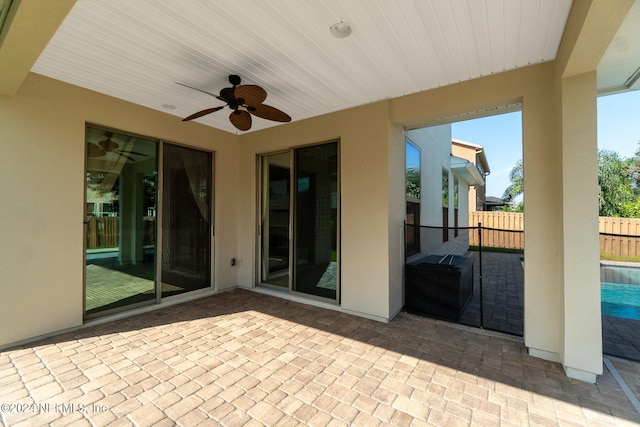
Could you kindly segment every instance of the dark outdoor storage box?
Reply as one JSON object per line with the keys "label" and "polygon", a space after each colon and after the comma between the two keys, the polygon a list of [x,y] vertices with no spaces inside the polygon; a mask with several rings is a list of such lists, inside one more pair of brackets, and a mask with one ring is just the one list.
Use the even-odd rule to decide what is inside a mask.
{"label": "dark outdoor storage box", "polygon": [[455,255],[434,255],[421,258],[405,265],[405,306],[408,313],[421,314],[452,320],[459,321],[461,316],[473,293],[473,271],[474,263],[472,258]]}

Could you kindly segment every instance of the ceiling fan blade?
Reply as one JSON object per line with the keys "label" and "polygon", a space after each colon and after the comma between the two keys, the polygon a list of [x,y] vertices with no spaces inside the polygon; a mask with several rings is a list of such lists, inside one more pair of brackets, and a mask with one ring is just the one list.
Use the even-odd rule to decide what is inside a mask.
{"label": "ceiling fan blade", "polygon": [[207,94],[216,98],[226,103],[227,101],[219,96],[219,95],[201,89],[177,82],[176,83],[176,84],[189,88],[193,90],[199,91],[199,92]]}
{"label": "ceiling fan blade", "polygon": [[87,156],[92,158],[104,156],[107,152],[94,143],[88,143],[87,146]]}
{"label": "ceiling fan blade", "polygon": [[189,121],[203,116],[217,111],[225,107],[223,106],[219,106],[221,107],[216,107],[203,110],[193,114],[181,120],[184,121]]}
{"label": "ceiling fan blade", "polygon": [[229,119],[234,126],[241,131],[245,131],[251,128],[252,121],[251,116],[247,111],[239,110],[235,110],[230,114]]}
{"label": "ceiling fan blade", "polygon": [[255,106],[261,103],[266,99],[267,95],[266,91],[262,87],[255,85],[243,85],[237,86],[234,90],[234,94],[237,99],[241,98],[244,100],[244,104],[252,106]]}
{"label": "ceiling fan blade", "polygon": [[149,155],[147,154],[142,153],[134,151],[128,151],[126,152],[122,150],[115,150],[116,153],[140,155],[140,156],[149,157]]}
{"label": "ceiling fan blade", "polygon": [[108,139],[100,141],[99,140],[99,145],[104,151],[109,152],[114,151],[114,150],[119,148],[119,144],[109,138]]}
{"label": "ceiling fan blade", "polygon": [[280,110],[274,107],[267,105],[263,104],[259,104],[248,110],[254,115],[268,120],[283,122],[291,122],[291,117],[287,114]]}
{"label": "ceiling fan blade", "polygon": [[118,153],[118,158],[123,157],[127,160],[125,161],[135,162],[136,160],[132,157],[126,154],[120,153]]}

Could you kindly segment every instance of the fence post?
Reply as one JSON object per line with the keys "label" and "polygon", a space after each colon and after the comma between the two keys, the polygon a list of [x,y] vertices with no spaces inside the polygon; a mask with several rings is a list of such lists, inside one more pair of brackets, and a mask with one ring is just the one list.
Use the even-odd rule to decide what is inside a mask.
{"label": "fence post", "polygon": [[407,243],[406,239],[407,229],[407,225],[406,220],[407,219],[403,220],[403,239],[402,237],[403,242],[404,260],[406,264],[407,256],[407,247],[406,249]]}
{"label": "fence post", "polygon": [[483,291],[482,268],[482,224],[480,221],[478,224],[479,254],[479,277],[480,299],[480,318],[481,328],[485,327],[484,326],[483,319]]}

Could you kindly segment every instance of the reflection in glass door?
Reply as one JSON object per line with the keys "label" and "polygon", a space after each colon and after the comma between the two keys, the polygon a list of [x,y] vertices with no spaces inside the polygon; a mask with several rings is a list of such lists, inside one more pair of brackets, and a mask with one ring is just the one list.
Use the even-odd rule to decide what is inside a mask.
{"label": "reflection in glass door", "polygon": [[88,126],[86,140],[86,190],[85,223],[86,246],[85,255],[85,316],[89,317],[156,300],[155,259],[157,172],[157,141],[121,134]]}
{"label": "reflection in glass door", "polygon": [[[338,297],[338,239],[339,219],[338,215],[339,195],[338,160],[338,142],[295,149],[290,152],[261,156],[260,243],[260,283],[287,288],[293,291],[336,301]],[[290,224],[293,224],[292,235],[290,240]],[[293,156],[293,170],[290,165]]]}
{"label": "reflection in glass door", "polygon": [[286,152],[262,157],[261,171],[262,175],[262,191],[260,215],[261,241],[261,282],[272,285],[287,288],[289,287],[289,237],[290,215],[290,153]]}
{"label": "reflection in glass door", "polygon": [[163,147],[162,249],[162,277],[162,298],[190,291],[211,287],[211,259],[212,223],[211,205],[212,195],[212,153],[171,144],[165,143]]}

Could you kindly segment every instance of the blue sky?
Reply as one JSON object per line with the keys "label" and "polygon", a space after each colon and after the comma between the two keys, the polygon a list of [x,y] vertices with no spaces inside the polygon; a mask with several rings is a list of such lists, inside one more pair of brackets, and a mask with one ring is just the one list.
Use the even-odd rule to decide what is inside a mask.
{"label": "blue sky", "polygon": [[[487,195],[501,197],[504,191],[509,184],[509,172],[518,159],[522,158],[522,135],[521,112],[511,113],[454,123],[452,127],[453,138],[471,142],[484,146],[491,172],[487,179]],[[632,157],[639,147],[640,137],[640,90],[621,94],[603,96],[598,99],[598,148],[616,151],[623,157]]]}
{"label": "blue sky", "polygon": [[452,128],[452,134],[453,138],[478,144],[483,145],[490,169],[490,174],[487,178],[487,195],[501,197],[504,191],[509,184],[509,173],[517,161],[522,158],[522,134],[521,113],[519,112],[510,113],[453,123]]}

